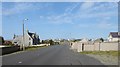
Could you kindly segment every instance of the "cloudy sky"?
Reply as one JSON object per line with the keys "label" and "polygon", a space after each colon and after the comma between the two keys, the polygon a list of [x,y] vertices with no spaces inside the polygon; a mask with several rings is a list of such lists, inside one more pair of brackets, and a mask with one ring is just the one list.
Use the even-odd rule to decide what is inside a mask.
{"label": "cloudy sky", "polygon": [[22,23],[25,18],[30,19],[27,21],[25,21],[25,29],[27,29],[31,31],[31,32],[35,32],[39,35],[41,39],[58,38],[101,38],[99,37],[107,38],[109,33],[110,32],[117,31],[118,29],[118,4],[115,2],[3,2],[2,5],[2,28],[3,32],[2,34],[5,39],[12,39],[12,38],[14,34],[18,35],[22,35]]}

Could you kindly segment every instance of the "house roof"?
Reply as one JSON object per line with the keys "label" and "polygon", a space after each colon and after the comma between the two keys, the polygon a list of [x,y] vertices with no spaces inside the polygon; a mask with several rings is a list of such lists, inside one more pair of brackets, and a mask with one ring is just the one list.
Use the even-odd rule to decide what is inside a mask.
{"label": "house roof", "polygon": [[[40,37],[35,33],[32,33],[27,30],[27,33],[33,40],[35,36],[35,38],[38,38]],[[34,37],[33,36],[34,34]]]}
{"label": "house roof", "polygon": [[87,38],[83,38],[80,42],[88,42],[89,40]]}
{"label": "house roof", "polygon": [[32,33],[28,32],[28,34],[29,34],[32,39],[33,37],[31,36],[36,34],[34,33]]}
{"label": "house roof", "polygon": [[32,33],[28,32],[28,33],[32,38],[32,35],[35,33]]}
{"label": "house roof", "polygon": [[118,32],[110,32],[110,35],[114,38],[120,38],[120,36]]}

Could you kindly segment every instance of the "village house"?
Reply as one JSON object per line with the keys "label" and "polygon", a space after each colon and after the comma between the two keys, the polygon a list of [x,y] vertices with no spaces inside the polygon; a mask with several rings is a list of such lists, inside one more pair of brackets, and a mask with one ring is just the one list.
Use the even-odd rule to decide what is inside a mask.
{"label": "village house", "polygon": [[110,32],[110,33],[108,37],[108,41],[112,42],[116,42],[120,41],[120,32]]}
{"label": "village house", "polygon": [[[25,47],[39,44],[40,42],[39,36],[35,33],[32,33],[27,30],[25,34],[24,35],[24,45]],[[16,45],[20,45],[18,46],[23,45],[23,36],[21,35],[14,35],[12,43]]]}

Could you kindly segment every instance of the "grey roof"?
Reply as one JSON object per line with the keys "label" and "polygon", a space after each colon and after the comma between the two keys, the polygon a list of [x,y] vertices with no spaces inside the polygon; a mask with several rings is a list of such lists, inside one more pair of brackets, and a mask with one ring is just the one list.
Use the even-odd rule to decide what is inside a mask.
{"label": "grey roof", "polygon": [[114,38],[120,38],[120,34],[119,36],[118,32],[110,32],[110,35]]}

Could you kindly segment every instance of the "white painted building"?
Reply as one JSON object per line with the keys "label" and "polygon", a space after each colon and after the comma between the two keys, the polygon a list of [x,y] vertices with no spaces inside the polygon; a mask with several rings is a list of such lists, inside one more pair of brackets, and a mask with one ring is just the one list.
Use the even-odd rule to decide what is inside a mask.
{"label": "white painted building", "polygon": [[[36,33],[32,33],[27,30],[25,34],[24,35],[25,40],[24,41],[24,45],[25,47],[39,44],[40,40],[38,35]],[[16,45],[23,45],[23,36],[21,35],[14,35],[12,43]]]}
{"label": "white painted building", "polygon": [[120,41],[120,32],[110,32],[109,36],[108,37],[108,41],[113,42]]}

